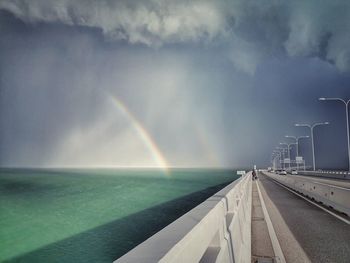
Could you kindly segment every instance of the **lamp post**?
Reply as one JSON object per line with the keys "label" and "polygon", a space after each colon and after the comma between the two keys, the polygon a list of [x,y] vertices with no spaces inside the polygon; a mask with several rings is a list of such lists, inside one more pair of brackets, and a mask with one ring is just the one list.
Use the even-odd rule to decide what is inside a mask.
{"label": "lamp post", "polygon": [[275,169],[274,170],[280,169],[279,168],[281,165],[281,159],[280,154],[277,154],[275,157]]}
{"label": "lamp post", "polygon": [[274,170],[280,169],[279,168],[281,165],[281,159],[280,154],[276,154],[274,161],[275,161],[275,165]]}
{"label": "lamp post", "polygon": [[282,157],[283,169],[285,169],[285,165],[284,160],[285,159],[284,152],[288,149],[280,147],[276,147],[276,148],[280,153]]}
{"label": "lamp post", "polygon": [[276,157],[273,153],[271,156],[271,163],[274,170],[275,168],[275,161]]}
{"label": "lamp post", "polygon": [[[276,170],[278,169],[278,165],[277,164],[277,169],[276,168],[276,159],[277,157],[280,162],[281,158],[281,152],[276,150],[274,151],[272,152],[274,153],[272,153],[274,157],[274,170]],[[275,155],[277,156],[274,156]]]}
{"label": "lamp post", "polygon": [[319,98],[320,101],[328,101],[326,100],[333,101],[339,101],[345,104],[346,118],[347,135],[347,139],[348,155],[348,171],[350,171],[350,143],[349,126],[349,109],[350,99],[347,101],[344,100],[340,98]]}
{"label": "lamp post", "polygon": [[273,152],[271,155],[271,157],[270,161],[273,167],[274,167],[275,158],[276,158]]}
{"label": "lamp post", "polygon": [[295,145],[297,143],[288,143],[290,144],[286,143],[278,143],[281,145],[287,145],[288,152],[289,166],[289,171],[291,169],[290,160],[291,159],[290,156],[290,147],[291,145]]}
{"label": "lamp post", "polygon": [[[299,140],[305,138],[309,138],[309,136],[295,136],[285,135],[286,138],[291,138],[295,140],[296,150],[296,156],[299,157]],[[299,168],[299,166],[296,159],[297,171]]]}
{"label": "lamp post", "polygon": [[287,138],[291,138],[295,140],[296,148],[296,155],[299,156],[299,140],[304,138],[308,138],[311,136],[293,136],[288,135],[284,136]]}
{"label": "lamp post", "polygon": [[325,122],[321,123],[315,123],[311,125],[309,124],[295,124],[295,126],[300,127],[306,127],[310,128],[311,137],[312,143],[312,148],[313,164],[313,171],[315,171],[315,158],[314,141],[314,134],[313,129],[318,126],[324,125],[328,125],[330,123],[328,122]]}

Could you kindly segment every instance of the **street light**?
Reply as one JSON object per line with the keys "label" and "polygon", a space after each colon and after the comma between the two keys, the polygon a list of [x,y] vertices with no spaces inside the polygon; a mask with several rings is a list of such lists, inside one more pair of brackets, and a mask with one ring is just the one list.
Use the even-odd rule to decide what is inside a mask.
{"label": "street light", "polygon": [[[299,140],[302,139],[311,137],[309,136],[295,136],[287,135],[283,137],[294,139],[295,140],[296,150],[296,156],[299,157]],[[299,164],[297,159],[295,156],[295,162],[297,166],[297,170],[299,170]],[[304,161],[304,168],[305,166],[305,159]]]}
{"label": "street light", "polygon": [[290,158],[291,160],[290,155],[290,147],[291,145],[295,145],[297,143],[288,143],[290,144],[286,143],[278,143],[281,145],[287,145],[288,152],[289,166],[289,170],[291,169],[290,162]]}
{"label": "street light", "polygon": [[[276,170],[276,159],[277,157],[280,163],[281,159],[281,152],[277,150],[274,150],[272,153],[272,154],[275,158],[274,159],[274,167],[275,165],[274,170]],[[277,164],[277,168],[278,170],[278,166]]]}
{"label": "street light", "polygon": [[[299,157],[299,140],[305,138],[309,138],[309,136],[295,136],[285,135],[286,138],[291,138],[295,140],[296,148],[296,156]],[[297,170],[299,169],[299,165],[296,157],[296,166]]]}
{"label": "street light", "polygon": [[273,164],[274,166],[274,163],[276,156],[274,152],[272,152],[270,161],[272,165]]}
{"label": "street light", "polygon": [[281,159],[280,154],[276,154],[274,160],[274,170],[276,170],[280,168],[281,168]]}
{"label": "street light", "polygon": [[271,163],[274,170],[275,168],[275,164],[276,156],[273,152],[271,155]]}
{"label": "street light", "polygon": [[345,104],[346,116],[347,133],[347,137],[348,155],[348,171],[350,171],[350,144],[349,127],[349,110],[348,108],[350,103],[350,99],[347,101],[344,100],[340,98],[319,98],[320,101],[327,101],[325,100],[334,101],[339,101]]}
{"label": "street light", "polygon": [[281,153],[279,154],[283,156],[282,157],[283,169],[285,169],[285,165],[284,160],[285,159],[284,152],[288,150],[285,148],[280,147],[276,147],[276,149]]}
{"label": "street light", "polygon": [[299,140],[304,138],[308,138],[311,136],[293,136],[287,135],[284,137],[289,138],[291,138],[295,140],[296,148],[296,155],[299,156],[299,146],[298,148],[299,144]]}
{"label": "street light", "polygon": [[295,124],[295,126],[300,127],[306,127],[310,128],[311,137],[312,143],[312,148],[313,164],[313,171],[315,171],[315,159],[314,142],[314,138],[313,129],[317,126],[323,125],[327,125],[330,123],[328,122],[325,122],[321,123],[315,123],[311,125],[309,124]]}

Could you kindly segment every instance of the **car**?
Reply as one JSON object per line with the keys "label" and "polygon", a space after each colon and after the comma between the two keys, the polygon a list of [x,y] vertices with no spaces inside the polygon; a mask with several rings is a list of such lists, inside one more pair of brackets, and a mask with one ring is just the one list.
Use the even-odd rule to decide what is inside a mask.
{"label": "car", "polygon": [[293,175],[298,175],[298,171],[296,170],[292,170],[291,173]]}
{"label": "car", "polygon": [[284,170],[282,170],[278,173],[281,175],[287,175],[287,172]]}

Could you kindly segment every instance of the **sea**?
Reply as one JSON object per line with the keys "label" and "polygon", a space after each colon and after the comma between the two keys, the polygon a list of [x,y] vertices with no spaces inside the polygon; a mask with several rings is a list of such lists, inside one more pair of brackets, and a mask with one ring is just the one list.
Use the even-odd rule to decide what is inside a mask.
{"label": "sea", "polygon": [[148,169],[20,169],[0,168],[0,262],[112,262],[217,192],[225,186],[238,178],[235,170],[223,169],[170,169],[166,170]]}

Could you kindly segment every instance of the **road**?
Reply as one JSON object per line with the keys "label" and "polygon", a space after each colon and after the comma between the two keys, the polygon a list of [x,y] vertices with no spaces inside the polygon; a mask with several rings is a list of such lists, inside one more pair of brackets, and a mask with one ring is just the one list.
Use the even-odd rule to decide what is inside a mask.
{"label": "road", "polygon": [[[282,250],[287,262],[350,262],[350,225],[344,222],[292,193],[276,183],[271,179],[259,173],[259,183],[264,200]],[[303,177],[303,179],[314,180],[321,183],[340,183],[328,179],[309,177]],[[341,182],[341,187],[349,187],[345,182]]]}

